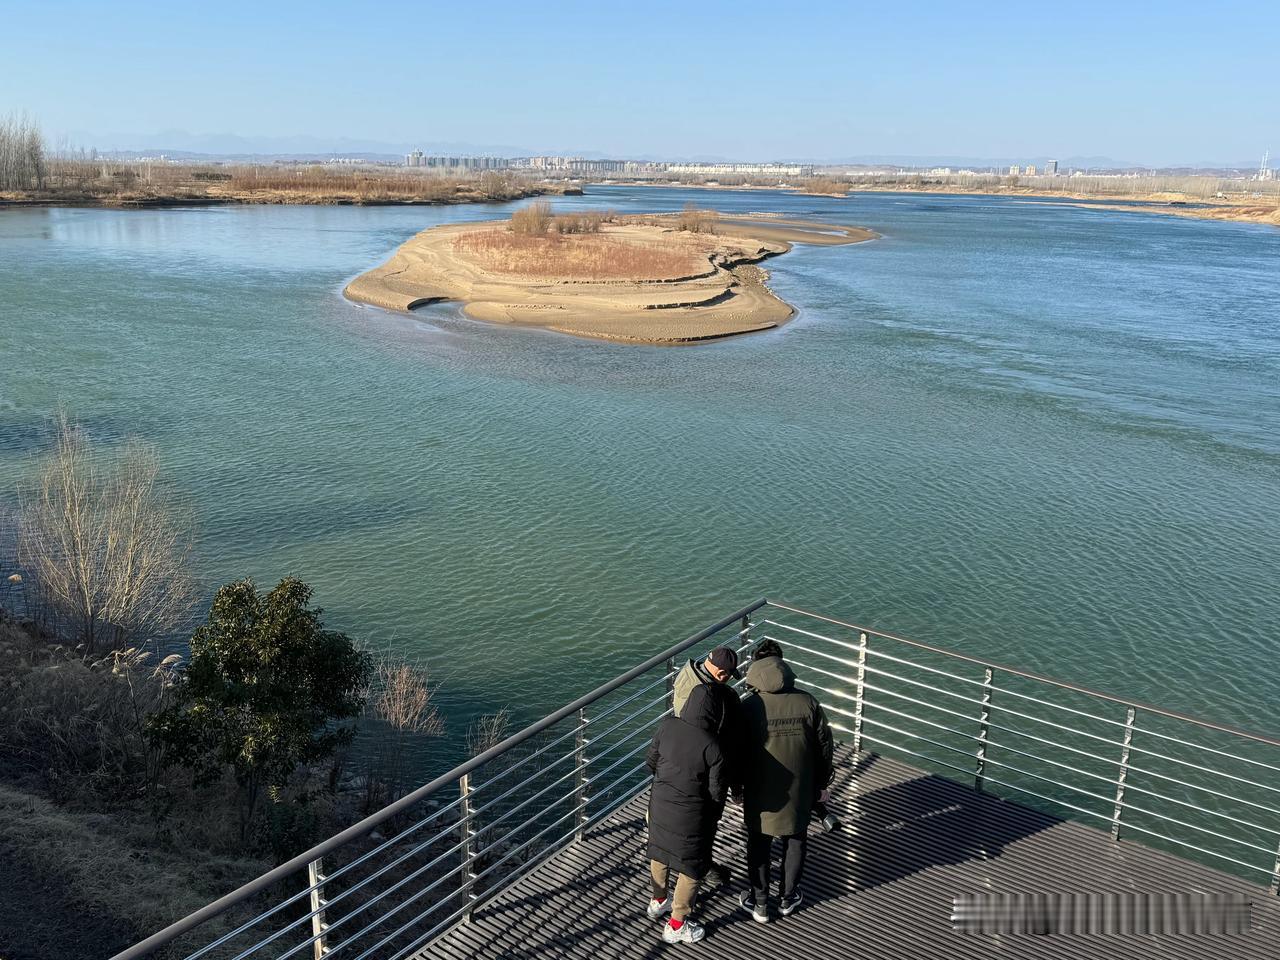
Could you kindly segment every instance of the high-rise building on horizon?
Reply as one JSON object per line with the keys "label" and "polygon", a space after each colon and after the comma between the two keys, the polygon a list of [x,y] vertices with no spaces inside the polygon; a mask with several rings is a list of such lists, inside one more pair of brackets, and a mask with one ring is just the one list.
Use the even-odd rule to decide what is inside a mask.
{"label": "high-rise building on horizon", "polygon": [[483,156],[442,156],[426,155],[420,150],[415,150],[405,156],[405,167],[429,168],[439,170],[455,171],[494,170],[507,168],[512,165],[507,158]]}
{"label": "high-rise building on horizon", "polygon": [[1044,174],[1051,177],[1058,175],[1058,161],[1055,159],[1051,159],[1046,162]]}

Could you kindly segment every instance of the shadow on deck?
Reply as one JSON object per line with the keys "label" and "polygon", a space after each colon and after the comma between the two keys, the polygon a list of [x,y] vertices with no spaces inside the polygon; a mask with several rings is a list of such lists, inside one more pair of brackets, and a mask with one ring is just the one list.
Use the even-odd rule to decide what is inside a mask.
{"label": "shadow on deck", "polygon": [[[1202,958],[1230,950],[1234,960],[1280,957],[1280,901],[1261,887],[1173,855],[1109,837],[1098,830],[1043,814],[882,757],[862,753],[855,761],[846,747],[838,766],[833,809],[844,825],[838,833],[811,832],[804,884],[805,907],[791,917],[759,925],[735,907],[744,885],[745,862],[740,813],[730,805],[722,822],[716,859],[734,871],[729,887],[704,892],[697,913],[707,929],[707,940],[692,947],[663,944],[660,924],[645,917],[648,888],[643,795],[477,911],[474,921],[455,928],[419,955],[424,958],[521,958],[578,957],[596,960],[655,958],[677,949],[708,957],[759,958],[861,957],[1034,958]],[[950,922],[953,897],[968,893],[1241,893],[1252,899],[1252,929],[1246,934],[1206,936],[992,936],[956,932]]]}

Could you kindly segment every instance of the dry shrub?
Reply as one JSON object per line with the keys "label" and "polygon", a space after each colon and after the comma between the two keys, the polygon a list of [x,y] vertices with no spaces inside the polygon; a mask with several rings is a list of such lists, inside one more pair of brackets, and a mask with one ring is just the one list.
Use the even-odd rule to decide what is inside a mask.
{"label": "dry shrub", "polygon": [[422,734],[432,736],[442,734],[444,726],[443,720],[433,702],[435,688],[430,681],[429,673],[425,667],[402,659],[384,659],[376,665],[378,692],[373,707],[376,716],[397,732]]}
{"label": "dry shrub", "polygon": [[43,789],[56,799],[85,799],[92,796],[113,800],[132,799],[147,795],[158,782],[162,758],[146,734],[145,716],[168,701],[178,658],[172,655],[158,661],[150,652],[132,648],[89,661],[60,645],[51,645],[13,624],[0,624],[0,743],[0,762],[10,769],[38,779]]}
{"label": "dry shrub", "polygon": [[511,712],[506,706],[494,713],[481,715],[470,723],[467,733],[467,744],[471,755],[476,756],[494,747],[507,737],[511,721]]}
{"label": "dry shrub", "polygon": [[847,182],[832,178],[813,178],[802,181],[800,185],[802,191],[813,194],[832,194],[843,195],[847,194],[851,185]]}
{"label": "dry shrub", "polygon": [[558,234],[539,236],[512,233],[504,230],[463,232],[454,241],[455,249],[491,272],[525,277],[581,280],[668,279],[696,274],[708,268],[706,259],[695,250],[639,241],[625,240],[601,234],[575,236]]}
{"label": "dry shrub", "polygon": [[562,235],[585,234],[592,234],[601,232],[602,226],[606,219],[606,213],[599,211],[589,211],[583,213],[559,215],[553,218],[550,226],[553,231]]}
{"label": "dry shrub", "polygon": [[445,722],[434,702],[436,687],[426,666],[408,659],[401,653],[386,651],[374,654],[373,680],[366,698],[368,713],[388,728],[377,732],[364,780],[364,810],[369,813],[403,795],[409,787],[409,749],[415,740],[439,736],[445,731]]}
{"label": "dry shrub", "polygon": [[34,590],[52,610],[58,632],[75,640],[87,654],[165,635],[184,621],[194,604],[194,591],[187,568],[192,536],[189,518],[159,481],[159,465],[153,449],[131,440],[120,454],[112,457],[92,448],[82,429],[61,415],[54,449],[37,464],[33,477],[19,487],[20,519],[18,558],[26,574],[28,592]]}
{"label": "dry shrub", "polygon": [[510,229],[513,234],[520,236],[527,236],[540,237],[546,235],[552,219],[550,204],[545,201],[537,201],[512,213]]}
{"label": "dry shrub", "polygon": [[715,234],[717,230],[719,215],[716,211],[699,209],[690,201],[685,206],[677,220],[678,229],[685,232]]}

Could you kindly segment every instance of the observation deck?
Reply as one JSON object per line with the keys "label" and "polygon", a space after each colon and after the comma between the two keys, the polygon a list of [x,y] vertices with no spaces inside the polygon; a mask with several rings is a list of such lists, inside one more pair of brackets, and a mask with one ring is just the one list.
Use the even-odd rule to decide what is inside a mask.
{"label": "observation deck", "polygon": [[[158,956],[231,960],[339,957],[363,960],[422,958],[653,958],[672,950],[711,957],[1026,958],[1199,958],[1230,953],[1234,960],[1275,960],[1280,944],[1280,740],[916,642],[763,599],[736,611],[353,826],[113,958]],[[729,805],[718,835],[716,859],[733,871],[728,887],[703,891],[696,910],[708,937],[693,947],[663,944],[660,924],[645,917],[648,889],[643,812],[649,778],[642,759],[656,722],[669,712],[673,677],[684,659],[725,643],[747,655],[767,637],[780,643],[803,688],[820,698],[839,740],[832,806],[843,827],[828,834],[812,828],[800,911],[759,925],[736,906],[746,870],[740,814]]]}

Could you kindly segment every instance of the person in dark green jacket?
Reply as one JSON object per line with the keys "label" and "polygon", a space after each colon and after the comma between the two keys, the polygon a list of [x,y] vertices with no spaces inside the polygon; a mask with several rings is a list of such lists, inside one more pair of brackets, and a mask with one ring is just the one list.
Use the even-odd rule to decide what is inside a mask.
{"label": "person in dark green jacket", "polygon": [[782,882],[779,912],[787,917],[801,905],[800,881],[806,850],[806,834],[815,800],[826,801],[833,772],[833,737],[824,711],[813,695],[795,688],[795,674],[779,655],[756,659],[745,676],[749,694],[742,701],[744,752],[742,763],[749,888],[742,896],[741,904],[759,922],[767,922],[773,840],[782,840]]}

